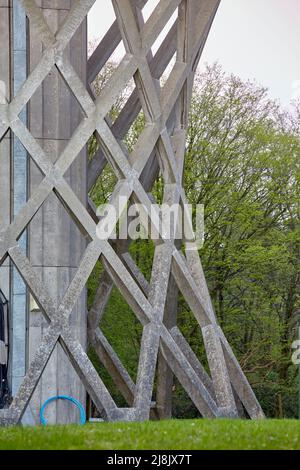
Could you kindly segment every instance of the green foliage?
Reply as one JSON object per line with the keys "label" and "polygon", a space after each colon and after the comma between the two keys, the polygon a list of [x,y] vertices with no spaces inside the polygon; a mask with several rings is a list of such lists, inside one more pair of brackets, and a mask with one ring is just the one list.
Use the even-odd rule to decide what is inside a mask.
{"label": "green foliage", "polygon": [[[267,91],[249,82],[244,82],[237,77],[225,75],[217,64],[197,76],[193,97],[187,138],[184,183],[189,203],[205,205],[205,243],[200,253],[218,319],[244,370],[255,390],[268,416],[295,417],[297,412],[297,367],[291,364],[291,343],[295,339],[297,315],[300,311],[299,293],[300,281],[300,192],[299,188],[300,170],[300,152],[299,127],[300,105],[295,104],[295,113],[283,113],[277,104],[268,99]],[[103,318],[103,327],[134,378],[136,370],[140,330],[129,307],[124,304],[119,293],[114,291]],[[179,326],[205,367],[206,361],[199,328],[186,303],[180,296],[178,311]],[[144,240],[139,240],[131,245],[131,252],[146,278],[150,279],[154,245]],[[96,204],[106,202],[111,194],[115,178],[113,171],[108,166],[90,194]],[[174,384],[174,407],[176,416],[193,416],[194,410],[179,386]],[[144,116],[140,115],[126,136],[129,151],[131,151],[144,125]],[[163,182],[160,176],[151,192],[159,204],[163,200]],[[95,290],[96,282],[92,276],[89,292],[91,299]]]}
{"label": "green foliage", "polygon": [[296,315],[299,311],[299,264],[300,260],[299,189],[299,135],[288,126],[288,116],[283,116],[277,106],[267,98],[266,90],[232,76],[227,77],[218,66],[214,66],[198,77],[193,99],[186,157],[185,188],[190,202],[205,204],[205,243],[200,253],[218,318],[244,369],[255,388],[273,396],[272,405],[266,408],[270,416],[295,416],[296,406],[285,406],[289,395],[296,399],[296,368],[291,363],[291,345],[295,332]]}

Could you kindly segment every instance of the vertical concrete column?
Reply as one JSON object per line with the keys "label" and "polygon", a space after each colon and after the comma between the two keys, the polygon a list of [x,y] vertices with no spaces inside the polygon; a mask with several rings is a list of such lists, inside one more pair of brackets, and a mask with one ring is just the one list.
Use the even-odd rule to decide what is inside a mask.
{"label": "vertical concrete column", "polygon": [[[10,356],[11,383],[12,393],[14,397],[26,373],[27,359],[27,291],[25,283],[19,274],[16,268],[12,267],[11,272],[11,301],[10,305],[11,313]],[[25,11],[18,0],[11,1],[12,8],[11,23],[12,24],[11,35],[11,58],[12,80],[12,95],[15,96],[27,78],[27,23]],[[11,177],[12,185],[12,208],[11,212],[12,218],[16,217],[20,210],[26,203],[27,199],[28,169],[28,158],[26,150],[18,139],[12,134],[12,173]],[[27,253],[27,231],[25,231],[19,240],[19,244],[24,252]],[[22,121],[27,124],[27,111],[26,106],[21,112],[19,116]]]}
{"label": "vertical concrete column", "polygon": [[[46,201],[31,223],[29,237],[30,260],[36,271],[45,284],[55,302],[59,305],[77,269],[86,246],[86,239],[64,208],[54,192]],[[53,68],[31,100],[29,106],[29,123],[30,131],[52,161],[56,161],[64,149],[83,116],[79,106],[57,69]],[[58,344],[45,370],[31,402],[31,408],[37,420],[40,407],[47,398],[61,394],[70,395],[79,400],[85,405],[85,390],[61,346]],[[85,84],[86,79],[87,47],[87,30],[85,20],[69,44],[66,54],[77,73]],[[39,0],[38,3],[51,30],[55,34],[68,14],[72,3],[70,0]],[[87,157],[85,149],[78,156],[65,176],[74,191],[81,201],[86,205],[86,171]],[[48,324],[32,298],[30,304],[29,354],[31,358]],[[51,404],[47,411],[47,418],[50,423],[65,423],[78,420],[78,411],[65,402],[58,401]],[[86,296],[84,292],[71,315],[72,330],[85,347],[86,341]],[[33,29],[29,26],[29,40],[28,63],[30,72],[35,69],[43,51],[43,45]],[[32,162],[30,168],[30,192],[33,192],[42,179],[42,174]]]}
{"label": "vertical concrete column", "polygon": [[[0,65],[0,106],[10,99],[11,91],[11,87],[10,52],[11,48],[10,33],[11,26],[10,19],[10,4],[9,0],[0,0]],[[11,189],[10,180],[11,171],[10,138],[10,133],[7,133],[0,142],[0,226],[7,226],[10,222],[10,213],[11,209],[10,202],[10,193]],[[0,266],[0,287],[8,300],[10,296],[9,281],[9,263],[8,260]]]}

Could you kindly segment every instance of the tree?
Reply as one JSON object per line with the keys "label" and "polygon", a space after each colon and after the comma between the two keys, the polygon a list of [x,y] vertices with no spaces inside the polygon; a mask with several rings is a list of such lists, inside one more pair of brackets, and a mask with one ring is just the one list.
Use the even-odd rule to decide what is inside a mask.
{"label": "tree", "polygon": [[[300,262],[299,187],[300,164],[299,115],[300,105],[295,104],[295,111],[291,113],[283,112],[278,105],[268,98],[267,90],[252,83],[224,73],[219,65],[215,64],[196,76],[186,148],[186,160],[184,182],[188,200],[194,204],[205,204],[205,243],[200,253],[218,319],[235,351],[268,416],[296,416],[297,405],[296,380],[297,368],[291,364],[291,346],[295,333],[296,318],[299,313]],[[116,339],[122,358],[134,377],[138,354],[136,348],[140,333],[133,317],[129,321],[133,337],[133,346],[118,343],[120,325],[119,319],[125,313],[119,295],[115,292],[108,306],[104,325],[112,341]],[[181,297],[179,307],[179,324],[192,347],[205,364],[205,358],[199,335],[199,328]],[[150,276],[153,252],[152,244],[142,240],[132,243],[131,252],[146,276]],[[90,194],[97,203],[107,200],[112,190],[115,175],[107,169]],[[141,114],[126,136],[125,143],[131,150],[145,122]],[[175,386],[176,412],[181,417],[183,409],[187,411],[186,398]],[[152,191],[157,201],[161,201],[161,176]],[[90,288],[91,297],[95,288]]]}
{"label": "tree", "polygon": [[[247,374],[258,391],[263,390],[262,399],[270,414],[296,413],[296,400],[290,410],[283,400],[288,403],[288,394],[296,391],[290,350],[299,302],[299,135],[287,124],[291,116],[283,115],[277,104],[268,99],[266,90],[232,76],[226,76],[218,65],[214,65],[198,77],[193,99],[189,134],[187,146],[185,185],[189,201],[204,204],[206,232],[205,242],[201,254],[217,315]],[[273,394],[278,396],[277,405],[274,409]]]}

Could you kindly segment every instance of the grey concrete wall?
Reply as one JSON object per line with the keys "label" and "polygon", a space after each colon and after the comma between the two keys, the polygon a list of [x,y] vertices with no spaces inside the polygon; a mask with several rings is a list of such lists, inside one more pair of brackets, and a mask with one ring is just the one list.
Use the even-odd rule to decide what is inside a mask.
{"label": "grey concrete wall", "polygon": [[[11,81],[10,58],[10,12],[8,0],[0,0],[0,65],[0,104],[4,104],[5,100],[10,100],[11,89],[10,85]],[[10,133],[7,133],[0,143],[0,222],[0,226],[9,224],[10,220],[10,176],[11,172],[10,163]],[[0,286],[7,298],[9,298],[9,269],[8,260],[0,266]]]}
{"label": "grey concrete wall", "polygon": [[[15,395],[18,390],[26,372],[27,330],[27,291],[25,283],[14,266],[11,271],[10,320],[11,329],[10,336],[10,362],[11,384],[12,395]],[[26,26],[26,15],[19,0],[11,1],[12,13],[10,17],[11,23],[11,93],[14,98],[25,81],[27,76],[27,49]],[[12,184],[11,201],[11,214],[12,218],[16,217],[21,209],[26,204],[27,198],[28,168],[28,158],[26,150],[17,137],[12,134],[11,177]],[[27,232],[25,231],[19,241],[19,244],[24,252],[27,253]],[[27,110],[25,106],[20,114],[20,118],[25,125],[27,121]]]}
{"label": "grey concrete wall", "polygon": [[[86,245],[86,239],[53,193],[46,201],[31,223],[29,233],[29,245],[30,259],[36,271],[46,284],[54,300],[59,304],[63,297],[77,269]],[[79,106],[57,70],[53,69],[30,101],[28,110],[30,131],[54,163],[58,159],[83,116]],[[85,404],[85,391],[76,373],[68,361],[62,347],[58,345],[45,370],[31,402],[31,408],[36,418],[41,405],[49,397],[60,394],[71,395]],[[69,60],[85,84],[86,77],[87,30],[84,22],[74,36],[67,50]],[[86,152],[82,151],[65,176],[78,197],[86,204]],[[43,10],[44,17],[54,34],[68,13],[71,4],[69,0],[57,1],[39,0],[39,4]],[[47,323],[35,304],[30,301],[29,357],[32,358]],[[50,423],[78,420],[78,412],[68,403],[60,401],[49,405],[46,416]],[[72,328],[84,346],[86,342],[86,296],[84,292],[71,317]],[[44,47],[30,26],[29,31],[29,71],[33,70],[40,59]],[[42,179],[42,175],[35,165],[30,163],[30,192],[32,193]]]}

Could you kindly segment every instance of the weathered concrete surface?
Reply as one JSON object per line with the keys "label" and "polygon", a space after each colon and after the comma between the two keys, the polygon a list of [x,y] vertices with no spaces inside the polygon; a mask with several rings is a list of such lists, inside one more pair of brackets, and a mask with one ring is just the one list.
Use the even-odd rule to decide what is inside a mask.
{"label": "weathered concrete surface", "polygon": [[[10,10],[8,0],[0,0],[0,65],[0,106],[10,100],[11,90],[10,52],[11,48],[10,37],[9,33],[10,29]],[[10,199],[11,190],[11,171],[10,148],[11,143],[10,134],[8,132],[0,142],[0,229],[10,224],[11,198]],[[10,296],[9,281],[9,260],[7,259],[4,263],[0,265],[0,287],[8,300]]]}
{"label": "weathered concrete surface", "polygon": [[[161,240],[156,244],[152,275],[149,285],[127,254],[128,245],[115,248],[106,240],[99,240],[96,233],[96,218],[91,204],[87,211],[64,178],[66,172],[92,133],[96,132],[103,151],[98,153],[96,163],[89,168],[98,173],[89,179],[91,184],[99,177],[106,163],[103,156],[112,164],[119,180],[109,202],[118,207],[121,195],[125,198],[124,209],[132,196],[143,204],[144,217],[150,215],[152,203],[148,193],[159,169],[162,173],[165,184],[164,198],[167,204],[186,202],[182,181],[185,133],[194,74],[220,0],[162,0],[145,25],[141,24],[141,7],[146,3],[142,0],[113,0],[119,31],[127,52],[104,91],[94,102],[62,52],[92,6],[93,0],[76,1],[55,42],[53,34],[60,20],[48,27],[34,3],[29,0],[21,0],[32,23],[40,34],[45,48],[42,55],[35,40],[32,55],[37,67],[13,104],[1,109],[0,138],[10,125],[29,151],[35,162],[32,171],[34,178],[31,188],[32,196],[21,213],[6,231],[0,234],[0,258],[8,253],[22,274],[50,323],[48,329],[40,314],[32,317],[32,330],[41,341],[32,357],[26,376],[8,412],[0,413],[0,423],[7,424],[19,422],[51,356],[49,373],[59,370],[61,354],[56,348],[58,340],[76,369],[94,403],[108,420],[147,420],[154,406],[152,394],[157,360],[165,367],[159,367],[160,381],[160,398],[157,410],[162,417],[170,412],[170,397],[172,374],[176,376],[202,415],[208,417],[237,416],[235,396],[240,399],[252,418],[262,417],[263,413],[249,385],[219,327],[212,307],[198,254],[192,242],[186,242],[186,257],[174,240],[164,240],[165,226],[160,227],[155,217],[151,220]],[[132,381],[123,365],[103,335],[98,324],[111,291],[110,279],[118,288],[143,326],[142,342],[136,385]],[[87,356],[79,340],[76,320],[69,324],[70,317],[99,256],[106,272],[104,286],[99,286],[94,305],[89,315],[89,339],[131,408],[118,408]],[[201,328],[208,357],[210,377],[176,329],[176,301],[166,316],[168,297],[176,294],[179,287]],[[59,109],[60,81],[51,70],[55,62],[84,109],[86,117],[71,139],[72,125],[65,117],[61,128],[61,118],[66,112]],[[68,220],[51,201],[54,190],[91,240],[65,297],[63,293],[79,261],[67,250],[74,244],[74,252],[79,255],[81,243],[66,221],[67,232],[46,221]],[[130,99],[134,106],[126,105],[117,126],[112,130],[106,117],[118,95],[134,75],[136,90]],[[132,119],[138,114],[141,105],[147,122],[130,156],[118,140]],[[51,112],[43,117],[47,125],[47,131],[33,120],[31,124],[32,137],[17,118],[24,102],[31,97],[30,113],[44,105]],[[174,48],[174,30],[177,35],[177,61],[164,87],[159,89],[158,79],[164,68],[164,53],[167,43]],[[149,49],[179,5],[179,17],[175,28],[163,44],[157,59],[153,59]],[[32,237],[31,265],[15,241],[33,217],[30,230]],[[38,87],[41,81],[47,82],[47,86],[40,97]],[[36,399],[53,384],[42,384]],[[61,98],[67,108],[67,94],[63,91]],[[56,145],[66,149],[61,157]],[[94,54],[104,49],[104,42]],[[95,57],[92,74],[95,74]],[[76,182],[80,175],[75,171]],[[45,174],[43,181],[40,172]]]}
{"label": "weathered concrete surface", "polygon": [[[53,299],[60,303],[78,267],[87,241],[53,192],[47,199],[30,224],[29,237],[30,241],[29,245],[30,259],[36,273],[45,283]],[[83,116],[74,96],[70,92],[58,70],[54,67],[29,102],[29,116],[31,132],[50,159],[54,163],[63,151]],[[71,395],[85,404],[85,389],[60,345],[57,345],[52,355],[31,401],[31,405],[37,420],[40,407],[45,400],[51,396],[61,394]],[[81,79],[86,82],[87,45],[86,20],[72,39],[66,51],[66,55]],[[65,178],[81,201],[86,205],[86,152],[85,150],[79,154]],[[56,1],[40,0],[38,3],[52,32],[56,32],[69,12],[71,1]],[[29,338],[29,357],[33,358],[37,346],[47,327],[47,322],[39,311],[37,305],[31,302]],[[86,295],[83,294],[73,310],[70,320],[74,333],[84,347],[86,343]],[[64,422],[77,421],[78,411],[67,402],[59,401],[48,406],[47,415],[49,422]],[[33,26],[29,27],[29,40],[30,46],[29,55],[30,73],[39,62],[43,50],[42,43]],[[32,195],[43,177],[33,161],[30,166],[30,192]]]}
{"label": "weathered concrete surface", "polygon": [[[24,281],[19,274],[16,268],[12,266],[11,274],[10,315],[10,336],[9,340],[10,346],[9,363],[11,392],[13,396],[16,394],[26,374],[27,356],[27,326],[28,322],[27,295],[26,286]],[[11,33],[11,91],[12,97],[15,97],[26,80],[27,76],[27,49],[26,26],[26,15],[24,10],[18,0],[11,1],[11,25],[10,29]],[[11,196],[11,215],[13,221],[27,201],[28,171],[28,158],[26,150],[17,137],[12,133],[11,178],[12,191]],[[25,231],[19,241],[19,245],[25,254],[27,251],[27,231]],[[26,125],[27,120],[27,110],[25,106],[19,115],[20,120]]]}

